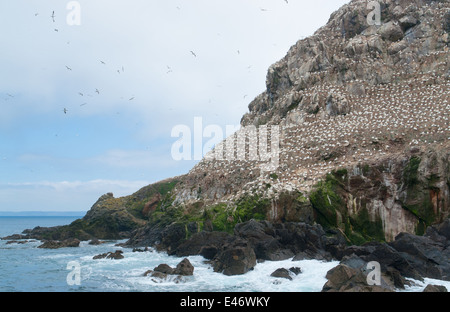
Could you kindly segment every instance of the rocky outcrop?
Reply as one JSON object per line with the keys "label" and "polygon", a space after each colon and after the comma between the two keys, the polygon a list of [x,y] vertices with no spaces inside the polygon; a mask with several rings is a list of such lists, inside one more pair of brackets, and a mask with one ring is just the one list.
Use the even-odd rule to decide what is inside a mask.
{"label": "rocky outcrop", "polygon": [[[320,225],[313,226],[303,223],[293,223],[275,224],[265,221],[250,220],[236,225],[234,233],[201,231],[186,238],[186,232],[182,231],[183,227],[172,225],[162,232],[158,241],[154,241],[152,245],[161,250],[167,251],[172,255],[183,257],[193,255],[201,255],[210,260],[214,270],[227,275],[237,275],[246,273],[254,267],[258,260],[269,260],[274,261],[292,258],[297,255],[301,259],[316,259],[329,260],[342,256],[342,250],[347,246],[345,238],[338,232],[325,232]],[[149,231],[136,231],[135,235],[123,246],[130,247],[139,247],[141,242],[150,242],[143,236],[154,232]]]}
{"label": "rocky outcrop", "polygon": [[361,243],[368,240],[391,241],[401,232],[423,235],[427,227],[433,224],[443,222],[450,214],[450,190],[447,182],[449,178],[450,150],[447,143],[443,148],[423,150],[411,149],[404,153],[399,153],[373,163],[364,165],[359,164],[351,168],[334,171],[312,191],[310,198],[316,214],[316,220],[325,226],[340,228],[347,236],[352,243]]}
{"label": "rocky outcrop", "polygon": [[[443,221],[450,215],[449,127],[449,65],[448,1],[388,1],[381,2],[381,25],[368,22],[369,10],[365,1],[352,1],[332,14],[327,24],[310,37],[301,40],[291,47],[284,58],[269,67],[266,79],[266,90],[249,104],[249,111],[241,120],[242,129],[218,146],[239,146],[234,150],[223,154],[235,156],[225,160],[207,157],[197,164],[174,190],[174,202],[183,213],[193,214],[219,207],[226,207],[224,227],[232,228],[238,221],[242,223],[252,218],[275,222],[316,222],[327,228],[333,228],[343,232],[352,243],[359,244],[372,240],[391,241],[401,232],[423,235],[429,226]],[[240,208],[238,202],[250,194],[257,194],[261,202],[267,200],[258,214],[263,216],[239,220],[233,213]],[[258,145],[267,138],[271,150],[278,148],[276,168],[260,157],[266,151]],[[284,200],[282,194],[301,193],[292,200]],[[333,183],[326,175],[334,172],[339,174]],[[273,129],[279,129],[279,142],[272,137]],[[244,157],[237,157],[240,145],[244,145]]]}
{"label": "rocky outcrop", "polygon": [[270,275],[271,277],[284,278],[289,280],[293,280],[292,276],[290,275],[297,275],[301,273],[301,268],[297,267],[293,267],[289,269],[290,270],[284,268],[280,268],[276,270]]}
{"label": "rocky outcrop", "polygon": [[367,263],[356,256],[351,258],[346,258],[336,267],[327,272],[326,278],[328,279],[327,283],[323,286],[322,292],[393,292],[394,288],[390,283],[390,281],[384,276],[380,279],[380,283],[377,285],[370,285],[368,282],[368,275],[370,271],[367,268]]}
{"label": "rocky outcrop", "polygon": [[444,286],[438,285],[434,285],[430,284],[428,285],[427,285],[423,291],[424,292],[448,292],[447,288]]}
{"label": "rocky outcrop", "polygon": [[171,275],[175,276],[174,282],[181,282],[183,277],[188,276],[192,276],[194,272],[194,268],[190,262],[186,257],[174,268],[173,268],[166,264],[161,264],[156,267],[152,270],[149,270],[144,273],[144,276],[152,277],[155,282],[166,280]]}
{"label": "rocky outcrop", "polygon": [[118,250],[114,251],[116,252],[109,252],[97,255],[93,257],[94,260],[103,259],[108,259],[117,260],[124,259],[123,252],[124,251]]}
{"label": "rocky outcrop", "polygon": [[[327,276],[328,282],[323,286],[323,291],[377,291],[395,291],[403,288],[410,283],[406,278],[421,280],[425,278],[431,278],[450,281],[450,266],[449,247],[450,241],[447,235],[450,227],[450,218],[440,224],[429,227],[425,236],[420,236],[404,233],[399,234],[390,244],[374,242],[365,244],[361,246],[349,246],[341,250],[341,261],[339,265],[328,272]],[[380,264],[380,283],[371,286],[368,281],[368,275],[373,269],[367,266],[371,261]],[[437,290],[433,288],[429,290]]]}
{"label": "rocky outcrop", "polygon": [[77,239],[65,239],[67,240],[59,241],[55,241],[51,240],[47,241],[43,241],[45,242],[39,246],[38,247],[38,248],[49,249],[55,249],[66,248],[70,247],[71,248],[75,247],[79,247],[80,243],[81,242]]}

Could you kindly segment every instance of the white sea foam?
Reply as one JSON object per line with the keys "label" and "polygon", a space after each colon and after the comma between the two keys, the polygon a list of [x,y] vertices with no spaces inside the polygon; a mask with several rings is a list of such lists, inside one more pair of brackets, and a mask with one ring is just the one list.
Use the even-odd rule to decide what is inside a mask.
{"label": "white sea foam", "polygon": [[410,286],[406,286],[404,290],[400,290],[398,291],[407,292],[422,292],[428,284],[429,285],[436,285],[445,286],[449,292],[450,290],[450,281],[446,281],[428,278],[424,278],[423,282],[418,280],[412,279],[407,279],[413,284]]}

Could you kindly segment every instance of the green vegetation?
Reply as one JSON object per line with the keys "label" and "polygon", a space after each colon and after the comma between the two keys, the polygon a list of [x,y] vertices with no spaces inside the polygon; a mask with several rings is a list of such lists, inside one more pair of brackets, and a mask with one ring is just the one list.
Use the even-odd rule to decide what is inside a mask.
{"label": "green vegetation", "polygon": [[344,188],[347,178],[348,173],[346,169],[341,169],[332,172],[326,176],[325,180],[320,182],[316,185],[314,190],[310,195],[310,200],[313,208],[316,213],[315,221],[326,228],[337,229],[342,230],[346,236],[350,244],[360,245],[368,241],[376,240],[377,241],[384,241],[385,237],[381,217],[376,217],[376,220],[371,220],[367,209],[365,203],[361,203],[361,207],[356,215],[350,215],[346,203],[345,197],[346,192]]}
{"label": "green vegetation", "polygon": [[340,196],[338,195],[337,191],[339,184],[339,182],[333,174],[327,174],[325,181],[322,181],[317,184],[314,191],[310,195],[310,200],[313,207],[316,212],[316,221],[320,224],[327,228],[334,228],[338,227],[338,223],[337,216],[338,212],[344,210],[344,203]]}
{"label": "green vegetation", "polygon": [[212,223],[214,230],[232,233],[236,224],[248,221],[252,219],[259,220],[263,220],[266,218],[267,212],[270,206],[270,199],[261,198],[257,195],[246,195],[233,204],[229,204],[221,203],[205,209],[204,217],[203,221],[210,220]]}

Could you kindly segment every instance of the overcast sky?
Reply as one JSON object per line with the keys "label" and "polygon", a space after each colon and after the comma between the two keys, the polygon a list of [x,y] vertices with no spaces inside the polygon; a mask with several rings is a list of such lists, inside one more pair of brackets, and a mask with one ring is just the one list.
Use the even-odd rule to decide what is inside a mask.
{"label": "overcast sky", "polygon": [[[335,0],[227,0],[79,0],[79,16],[75,7],[66,8],[70,1],[54,0],[0,0],[0,211],[87,211],[100,195],[111,191],[117,196],[129,195],[147,184],[188,172],[196,161],[174,161],[171,155],[171,146],[178,139],[171,137],[171,130],[177,125],[184,124],[193,128],[194,117],[201,117],[204,125],[238,125],[251,100],[265,90],[265,80],[268,67],[283,57],[296,41],[311,34],[328,21],[330,14],[349,1]],[[80,25],[68,25],[79,17]]]}

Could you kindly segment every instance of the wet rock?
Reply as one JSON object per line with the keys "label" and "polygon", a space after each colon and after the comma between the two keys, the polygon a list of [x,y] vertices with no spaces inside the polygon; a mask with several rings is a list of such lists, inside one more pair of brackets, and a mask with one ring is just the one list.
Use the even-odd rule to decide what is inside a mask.
{"label": "wet rock", "polygon": [[327,272],[326,278],[328,279],[327,283],[323,286],[322,292],[393,292],[395,290],[391,283],[384,278],[386,277],[380,277],[381,285],[370,285],[368,282],[368,276],[367,263],[358,257],[356,255],[343,260],[339,265]]}
{"label": "wet rock", "polygon": [[108,252],[103,254],[99,254],[99,255],[93,257],[94,260],[103,259],[108,259],[119,260],[124,258],[123,253],[123,251],[119,250],[118,250],[114,252]]}
{"label": "wet rock", "polygon": [[105,243],[107,242],[99,240],[95,238],[93,239],[89,242],[89,245],[100,245]]}
{"label": "wet rock", "polygon": [[77,239],[65,239],[67,240],[59,241],[52,241],[54,240],[45,241],[42,245],[38,246],[38,248],[49,249],[56,249],[70,247],[79,247],[80,241]]}
{"label": "wet rock", "polygon": [[448,292],[447,288],[444,286],[428,284],[423,291],[424,292]]}
{"label": "wet rock", "polygon": [[246,241],[240,240],[239,239],[225,246],[221,252],[217,255],[213,261],[213,267],[215,272],[221,272],[226,275],[240,275],[244,274],[253,269],[256,264],[256,256],[254,251]]}
{"label": "wet rock", "polygon": [[280,268],[276,270],[269,276],[281,278],[284,278],[289,280],[293,280],[292,279],[288,270],[284,268]]}
{"label": "wet rock", "polygon": [[187,258],[185,258],[177,265],[172,274],[174,274],[184,276],[192,276],[194,272],[194,268],[193,266]]}

